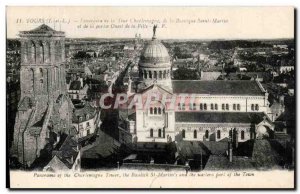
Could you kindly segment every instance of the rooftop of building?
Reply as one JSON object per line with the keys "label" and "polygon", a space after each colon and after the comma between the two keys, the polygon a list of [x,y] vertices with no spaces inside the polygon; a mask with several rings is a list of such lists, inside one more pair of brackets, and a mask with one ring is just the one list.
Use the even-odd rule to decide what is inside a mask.
{"label": "rooftop of building", "polygon": [[176,112],[175,115],[175,121],[178,122],[188,122],[209,123],[259,123],[268,117],[262,112],[252,113],[254,112]]}
{"label": "rooftop of building", "polygon": [[[218,95],[232,95],[263,96],[265,93],[256,81],[252,81],[232,80],[228,80],[224,81],[220,80],[207,81],[197,80],[174,80],[172,81],[173,89],[173,93],[186,93],[190,94],[193,93],[197,94]],[[189,87],[186,86],[188,85]]]}
{"label": "rooftop of building", "polygon": [[37,35],[48,36],[64,36],[65,34],[65,33],[61,31],[57,31],[53,29],[47,25],[45,24],[43,24],[39,26],[32,30],[26,31],[22,31],[20,32],[20,36]]}
{"label": "rooftop of building", "polygon": [[86,102],[83,106],[75,108],[73,114],[72,122],[75,123],[83,122],[87,120],[89,120],[93,118],[94,118],[94,117],[96,113],[96,108],[92,107],[89,102]]}

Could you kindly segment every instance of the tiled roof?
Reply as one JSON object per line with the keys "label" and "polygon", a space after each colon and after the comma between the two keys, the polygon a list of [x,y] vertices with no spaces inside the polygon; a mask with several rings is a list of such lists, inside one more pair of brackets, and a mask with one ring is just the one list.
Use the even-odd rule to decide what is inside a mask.
{"label": "tiled roof", "polygon": [[244,112],[176,112],[175,115],[175,121],[178,122],[190,122],[211,123],[259,123],[263,120],[266,115],[264,113],[260,112],[256,113]]}
{"label": "tiled roof", "polygon": [[[83,119],[79,122],[83,122],[92,118],[93,118],[96,112],[96,109],[89,104],[91,103],[86,102],[84,106],[80,108],[76,108],[74,111],[72,121],[74,123],[78,123],[79,121],[80,116]],[[87,120],[87,115],[89,115],[89,117]]]}
{"label": "tiled roof", "polygon": [[81,82],[79,81],[72,81],[70,85],[69,90],[80,90],[81,88]]}
{"label": "tiled roof", "polygon": [[58,151],[54,151],[54,156],[56,156],[70,169],[71,169],[79,153],[79,152],[77,149],[77,142],[70,136],[68,136],[63,142],[63,144],[59,147]]}
{"label": "tiled roof", "polygon": [[227,170],[243,170],[252,169],[256,168],[254,167],[252,162],[251,159],[244,157],[239,157],[233,156],[232,161],[233,162],[229,162],[229,160],[227,156],[222,156],[210,155],[205,167],[205,170],[222,170],[220,169]]}
{"label": "tiled roof", "polygon": [[256,81],[228,80],[224,81],[220,80],[209,81],[193,80],[175,80],[173,81],[172,82],[173,88],[173,92],[176,93],[188,93],[215,95],[247,95],[251,96],[256,95],[264,95],[264,93],[261,89]]}

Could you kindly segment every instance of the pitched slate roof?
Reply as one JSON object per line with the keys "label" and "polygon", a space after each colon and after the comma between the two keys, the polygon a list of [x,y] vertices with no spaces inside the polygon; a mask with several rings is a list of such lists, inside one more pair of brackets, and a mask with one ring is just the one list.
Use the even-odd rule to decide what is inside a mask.
{"label": "pitched slate roof", "polygon": [[175,115],[175,121],[178,122],[190,122],[211,123],[259,123],[263,120],[266,115],[262,112],[255,113],[245,112],[176,112]]}
{"label": "pitched slate roof", "polygon": [[229,160],[227,156],[224,156],[210,155],[205,167],[205,170],[222,170],[220,169],[227,170],[240,170],[255,169],[255,168],[251,159],[245,157],[241,157],[233,156],[232,161],[233,162],[229,162]]}
{"label": "pitched slate roof", "polygon": [[234,80],[225,80],[227,81],[219,80],[208,81],[200,80],[174,80],[172,81],[173,89],[173,93],[188,93],[215,95],[244,95],[255,96],[259,95],[260,96],[264,95],[264,93],[256,81]]}
{"label": "pitched slate roof", "polygon": [[81,82],[79,81],[72,81],[70,85],[69,90],[80,90],[81,88]]}
{"label": "pitched slate roof", "polygon": [[[72,116],[72,122],[74,123],[78,123],[79,121],[80,116],[83,119],[79,122],[83,122],[90,119],[94,117],[96,113],[96,109],[89,104],[91,103],[86,102],[84,106],[79,108],[75,108]],[[87,116],[87,115],[89,115],[88,119]]]}

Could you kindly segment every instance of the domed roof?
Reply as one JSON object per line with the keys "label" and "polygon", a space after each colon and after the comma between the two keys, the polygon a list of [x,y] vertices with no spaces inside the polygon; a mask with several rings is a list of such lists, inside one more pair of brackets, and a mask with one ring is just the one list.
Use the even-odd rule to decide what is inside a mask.
{"label": "domed roof", "polygon": [[170,62],[170,57],[166,48],[160,41],[154,38],[146,45],[146,47],[144,50],[144,51],[141,56],[141,62],[146,63],[166,63]]}

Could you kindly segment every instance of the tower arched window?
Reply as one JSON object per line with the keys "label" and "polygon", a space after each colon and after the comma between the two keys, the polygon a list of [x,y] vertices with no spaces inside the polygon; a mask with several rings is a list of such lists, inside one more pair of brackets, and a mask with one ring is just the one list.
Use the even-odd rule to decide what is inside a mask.
{"label": "tower arched window", "polygon": [[204,103],[204,110],[207,110],[207,105],[208,104]]}
{"label": "tower arched window", "polygon": [[244,131],[241,131],[241,139],[244,140],[245,136]]}
{"label": "tower arched window", "polygon": [[218,104],[215,104],[215,110],[218,110]]}
{"label": "tower arched window", "polygon": [[154,114],[157,114],[157,108],[155,106],[154,110]]}
{"label": "tower arched window", "polygon": [[185,138],[185,130],[183,128],[182,133],[182,138]]}
{"label": "tower arched window", "polygon": [[215,104],[211,103],[211,110],[214,110],[214,105]]}
{"label": "tower arched window", "polygon": [[151,106],[150,110],[150,114],[153,114],[153,108]]}
{"label": "tower arched window", "polygon": [[200,110],[203,110],[203,105],[204,104],[200,103]]}
{"label": "tower arched window", "polygon": [[158,131],[158,137],[161,137],[162,136],[162,132],[160,128]]}
{"label": "tower arched window", "polygon": [[209,131],[207,129],[205,132],[205,138],[208,139],[209,137]]}
{"label": "tower arched window", "polygon": [[153,129],[150,129],[150,137],[153,137]]}
{"label": "tower arched window", "polygon": [[163,78],[166,78],[166,70],[164,70],[163,73]]}
{"label": "tower arched window", "polygon": [[229,110],[229,104],[226,104],[226,110]]}
{"label": "tower arched window", "polygon": [[251,104],[251,110],[254,111],[254,104]]}
{"label": "tower arched window", "polygon": [[159,78],[162,79],[162,71],[159,71]]}
{"label": "tower arched window", "polygon": [[217,139],[220,139],[221,138],[221,134],[220,130],[217,130]]}
{"label": "tower arched window", "polygon": [[233,104],[233,110],[236,110],[236,104]]}
{"label": "tower arched window", "polygon": [[255,110],[258,111],[259,109],[259,105],[257,103],[255,106]]}
{"label": "tower arched window", "polygon": [[30,85],[30,90],[33,89],[34,91],[34,70],[32,69],[29,70]]}
{"label": "tower arched window", "polygon": [[44,58],[45,54],[45,50],[44,46],[42,42],[39,42],[39,50],[40,54],[39,52],[40,56],[39,55],[40,59],[39,61],[42,63],[45,62],[45,56]]}
{"label": "tower arched window", "polygon": [[31,62],[36,63],[36,46],[34,42],[31,42],[31,47],[30,51],[31,57]]}
{"label": "tower arched window", "polygon": [[158,114],[161,114],[161,108],[159,106],[158,110]]}
{"label": "tower arched window", "polygon": [[194,130],[194,137],[196,140],[197,136],[197,130]]}
{"label": "tower arched window", "polygon": [[157,73],[158,72],[154,71],[154,79],[157,79]]}
{"label": "tower arched window", "polygon": [[144,70],[144,78],[147,79],[147,72],[148,71]]}
{"label": "tower arched window", "polygon": [[149,71],[149,78],[152,79],[152,73],[153,72]]}
{"label": "tower arched window", "polygon": [[225,110],[225,104],[222,104],[222,110]]}

